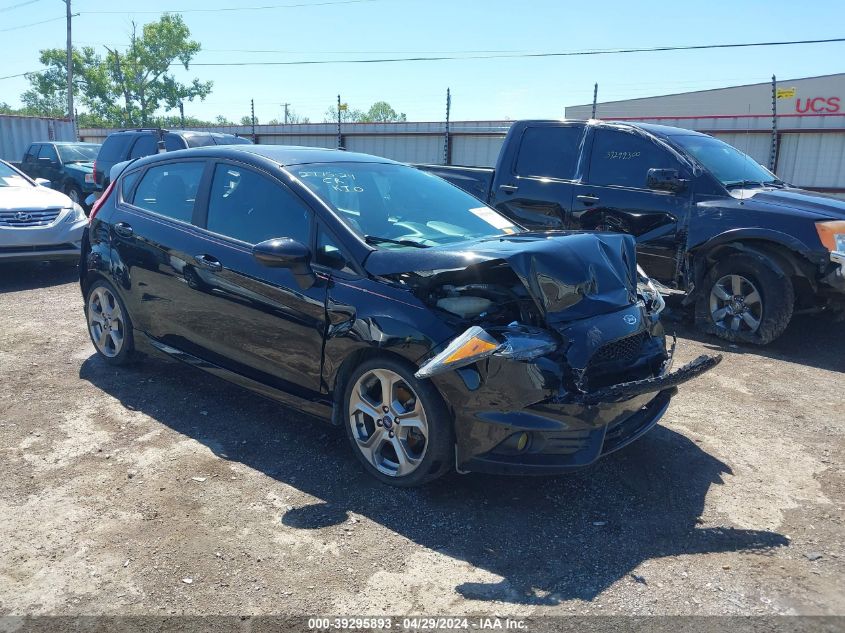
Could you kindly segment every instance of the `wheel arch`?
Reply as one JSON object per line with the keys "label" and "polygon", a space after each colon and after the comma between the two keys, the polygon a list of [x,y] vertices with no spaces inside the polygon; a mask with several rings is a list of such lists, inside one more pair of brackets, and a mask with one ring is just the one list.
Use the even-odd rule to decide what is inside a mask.
{"label": "wheel arch", "polygon": [[709,270],[721,259],[735,253],[747,253],[765,257],[774,262],[780,270],[792,280],[797,292],[803,297],[814,294],[817,288],[815,276],[816,267],[809,248],[795,237],[776,231],[765,229],[744,230],[730,231],[715,237],[695,249],[692,262],[694,273],[695,295],[703,291],[703,282]]}

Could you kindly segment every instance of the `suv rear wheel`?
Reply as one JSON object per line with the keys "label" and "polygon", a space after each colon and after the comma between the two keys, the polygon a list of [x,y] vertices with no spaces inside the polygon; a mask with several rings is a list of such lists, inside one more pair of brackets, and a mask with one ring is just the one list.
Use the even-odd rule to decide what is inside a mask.
{"label": "suv rear wheel", "polygon": [[794,306],[794,290],[791,280],[775,262],[764,254],[750,251],[730,255],[717,262],[706,275],[704,286],[697,301],[696,315],[698,324],[708,331],[726,340],[763,345],[775,340],[784,332],[791,319]]}

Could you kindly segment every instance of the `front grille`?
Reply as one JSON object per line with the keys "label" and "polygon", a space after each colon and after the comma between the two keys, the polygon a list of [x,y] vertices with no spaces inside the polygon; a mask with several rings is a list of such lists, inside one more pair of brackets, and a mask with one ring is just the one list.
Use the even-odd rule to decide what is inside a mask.
{"label": "front grille", "polygon": [[23,227],[46,226],[52,224],[56,220],[62,209],[47,209],[31,210],[25,209],[23,210],[0,210],[0,226],[13,227]]}
{"label": "front grille", "polygon": [[637,357],[640,353],[643,345],[649,337],[648,332],[644,331],[638,333],[607,344],[601,347],[590,359],[590,365],[599,364],[609,362],[630,361]]}

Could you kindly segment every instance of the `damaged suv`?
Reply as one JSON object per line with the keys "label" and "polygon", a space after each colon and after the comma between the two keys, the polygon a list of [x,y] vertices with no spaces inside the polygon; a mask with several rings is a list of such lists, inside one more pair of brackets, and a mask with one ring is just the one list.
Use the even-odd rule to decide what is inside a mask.
{"label": "damaged suv", "polygon": [[662,417],[677,386],[714,366],[721,358],[703,356],[675,372],[659,317],[663,300],[637,268],[633,237],[623,235],[565,231],[527,232],[465,192],[435,176],[382,158],[323,149],[259,146],[196,148],[148,157],[133,163],[114,181],[92,211],[80,269],[88,330],[99,355],[108,363],[124,364],[138,347],[155,350],[344,427],[356,455],[373,476],[395,485],[411,486],[430,481],[449,470],[518,473],[557,473],[584,466],[640,437]]}

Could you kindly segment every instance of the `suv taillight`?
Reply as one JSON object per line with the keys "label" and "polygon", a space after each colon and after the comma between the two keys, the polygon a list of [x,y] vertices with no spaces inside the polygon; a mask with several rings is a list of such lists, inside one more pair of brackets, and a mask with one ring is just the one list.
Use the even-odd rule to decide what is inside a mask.
{"label": "suv taillight", "polygon": [[95,160],[93,163],[92,172],[92,176],[94,180],[95,185],[96,183],[96,182],[97,162],[95,158]]}
{"label": "suv taillight", "polygon": [[96,215],[102,206],[110,195],[117,181],[112,181],[108,186],[100,197],[96,200],[92,206],[89,216],[89,225],[92,223]]}

